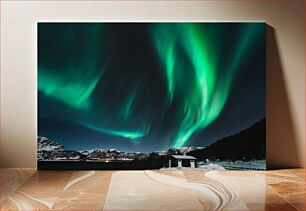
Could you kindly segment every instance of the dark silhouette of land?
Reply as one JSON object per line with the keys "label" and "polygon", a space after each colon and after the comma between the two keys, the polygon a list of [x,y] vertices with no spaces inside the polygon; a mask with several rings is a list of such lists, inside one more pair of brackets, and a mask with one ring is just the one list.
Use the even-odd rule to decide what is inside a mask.
{"label": "dark silhouette of land", "polygon": [[211,145],[203,149],[197,149],[186,154],[191,155],[195,157],[200,160],[210,159],[231,160],[248,160],[255,159],[259,160],[262,159],[266,159],[266,119],[262,119],[250,127],[234,135],[229,136],[221,139],[217,141]]}
{"label": "dark silhouette of land", "polygon": [[[41,156],[49,158],[45,160],[38,160],[38,169],[43,170],[107,170],[134,170],[155,169],[159,169],[164,167],[168,167],[168,162],[172,155],[182,155],[184,152],[180,149],[171,148],[167,151],[163,152],[152,152],[148,154],[140,153],[142,154],[132,153],[127,154],[123,152],[113,151],[109,150],[105,151],[100,151],[98,150],[86,155],[79,152],[77,152],[66,150],[61,147],[59,151],[41,151]],[[266,119],[262,119],[250,127],[238,133],[221,139],[206,148],[200,147],[192,147],[186,154],[194,156],[199,161],[224,161],[239,161],[266,160]],[[73,157],[79,156],[79,160],[52,160],[52,156],[62,156]],[[130,159],[128,160],[119,160],[123,156]],[[234,163],[229,165],[235,165],[235,162]]]}

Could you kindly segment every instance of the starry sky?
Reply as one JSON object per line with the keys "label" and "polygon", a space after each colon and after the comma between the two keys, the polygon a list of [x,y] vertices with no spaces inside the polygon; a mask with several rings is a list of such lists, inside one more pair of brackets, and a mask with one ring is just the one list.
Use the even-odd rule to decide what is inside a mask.
{"label": "starry sky", "polygon": [[191,146],[207,146],[224,137],[239,132],[265,117],[266,92],[265,35],[265,23],[38,23],[38,135],[47,137],[64,145],[66,149],[81,150],[98,148],[117,149],[123,151],[133,151],[146,152]]}

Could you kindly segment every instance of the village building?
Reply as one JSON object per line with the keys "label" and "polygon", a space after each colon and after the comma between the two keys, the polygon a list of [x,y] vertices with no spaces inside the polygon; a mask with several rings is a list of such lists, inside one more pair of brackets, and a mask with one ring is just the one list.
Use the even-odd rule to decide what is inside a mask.
{"label": "village building", "polygon": [[195,157],[186,155],[172,155],[170,160],[169,158],[169,168],[174,167],[187,167],[196,168],[197,166],[196,160],[198,160]]}

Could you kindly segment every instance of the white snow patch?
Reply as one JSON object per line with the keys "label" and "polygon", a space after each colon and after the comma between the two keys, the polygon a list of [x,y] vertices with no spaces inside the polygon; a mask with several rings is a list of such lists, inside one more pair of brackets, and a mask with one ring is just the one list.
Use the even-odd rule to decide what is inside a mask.
{"label": "white snow patch", "polygon": [[207,165],[201,165],[196,168],[186,167],[173,167],[169,168],[169,167],[162,168],[159,170],[225,170],[225,168],[219,165],[215,164],[209,164]]}

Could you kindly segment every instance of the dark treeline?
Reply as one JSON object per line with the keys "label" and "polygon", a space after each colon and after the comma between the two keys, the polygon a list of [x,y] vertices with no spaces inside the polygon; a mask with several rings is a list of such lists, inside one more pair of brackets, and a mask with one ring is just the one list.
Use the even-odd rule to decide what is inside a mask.
{"label": "dark treeline", "polygon": [[188,154],[193,156],[200,160],[210,159],[231,160],[243,160],[262,159],[266,159],[266,119],[262,119],[249,128],[238,133],[224,138],[203,149],[197,149],[188,153]]}

